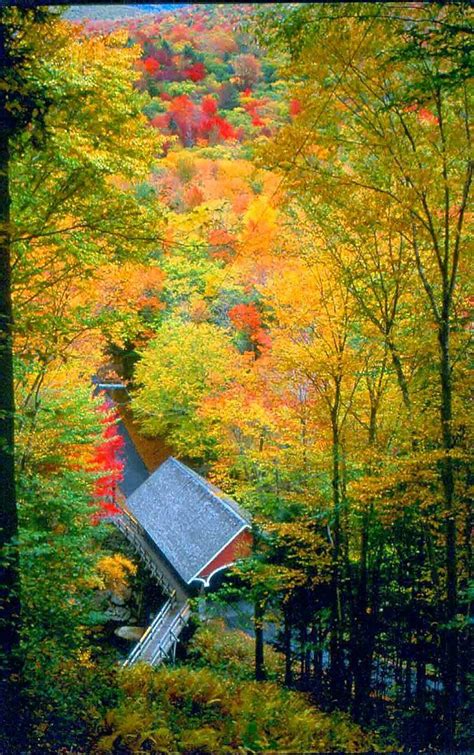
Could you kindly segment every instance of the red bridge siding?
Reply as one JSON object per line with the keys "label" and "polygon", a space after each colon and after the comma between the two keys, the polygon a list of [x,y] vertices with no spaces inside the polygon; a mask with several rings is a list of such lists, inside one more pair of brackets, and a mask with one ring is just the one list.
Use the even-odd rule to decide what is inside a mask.
{"label": "red bridge siding", "polygon": [[250,554],[252,540],[252,536],[249,530],[244,530],[231,541],[198,575],[199,578],[206,579],[215,571],[233,563],[238,559]]}

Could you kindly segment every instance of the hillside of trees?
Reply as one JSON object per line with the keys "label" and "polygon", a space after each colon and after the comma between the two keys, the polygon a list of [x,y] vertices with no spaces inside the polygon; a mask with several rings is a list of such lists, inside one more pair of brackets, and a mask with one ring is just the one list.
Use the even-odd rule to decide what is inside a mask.
{"label": "hillside of trees", "polygon": [[[61,752],[458,751],[473,746],[469,715],[472,692],[471,658],[472,532],[469,393],[472,154],[470,133],[471,17],[467,4],[333,4],[193,5],[134,17],[65,19],[55,10],[0,9],[0,249],[2,269],[0,296],[0,469],[4,499],[0,508],[0,752]],[[106,521],[116,510],[124,453],[116,428],[117,414],[90,386],[92,376],[126,382],[133,420],[144,436],[167,447],[252,512],[253,554],[237,563],[207,603],[216,613],[242,599],[255,607],[249,635],[198,619],[176,665],[119,669],[117,650],[106,638],[105,593],[135,585],[140,566]],[[262,644],[262,628],[272,624],[276,638]]]}

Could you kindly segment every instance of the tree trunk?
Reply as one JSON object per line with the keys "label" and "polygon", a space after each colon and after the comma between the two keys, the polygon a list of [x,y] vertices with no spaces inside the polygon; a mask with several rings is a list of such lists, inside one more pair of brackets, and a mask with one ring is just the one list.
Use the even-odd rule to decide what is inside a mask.
{"label": "tree trunk", "polygon": [[255,677],[256,681],[262,681],[266,679],[266,674],[264,662],[264,638],[263,631],[264,603],[258,599],[255,601],[254,614],[255,646]]}
{"label": "tree trunk", "polygon": [[291,646],[292,636],[291,609],[286,603],[284,609],[284,643],[285,665],[285,678],[284,683],[286,687],[291,687],[293,682],[292,657],[292,648]]}
{"label": "tree trunk", "polygon": [[457,701],[457,668],[458,662],[457,631],[454,623],[457,612],[457,560],[456,537],[456,517],[454,505],[454,466],[451,452],[454,447],[452,421],[452,381],[450,351],[450,301],[447,294],[444,298],[443,313],[439,328],[441,397],[440,408],[443,448],[444,454],[440,468],[444,497],[445,519],[445,557],[446,579],[446,599],[444,641],[444,669],[445,703],[444,707],[445,725],[445,737],[444,746],[450,749],[454,747]]}
{"label": "tree trunk", "polygon": [[369,528],[372,504],[364,513],[361,536],[360,565],[360,574],[354,615],[353,630],[355,634],[352,640],[353,650],[354,699],[352,708],[354,717],[361,722],[367,722],[370,714],[369,710],[373,649],[373,632],[368,611],[368,560],[369,538]]}
{"label": "tree trunk", "polygon": [[313,655],[313,660],[314,694],[318,700],[321,699],[323,688],[323,652],[322,647],[323,637],[319,621],[313,625],[312,635],[314,648]]}
{"label": "tree trunk", "polygon": [[386,337],[386,343],[389,350],[394,368],[396,373],[398,385],[401,392],[405,408],[410,416],[411,408],[411,401],[409,393],[408,384],[403,369],[401,360],[399,354],[391,337]]}
{"label": "tree trunk", "polygon": [[343,707],[345,700],[345,672],[342,643],[342,618],[340,561],[341,551],[341,525],[340,508],[341,504],[340,487],[340,441],[337,415],[339,404],[339,385],[336,394],[335,404],[331,412],[332,426],[332,481],[334,522],[333,527],[333,546],[331,595],[332,601],[330,641],[330,694],[332,704],[338,707]]}
{"label": "tree trunk", "polygon": [[[416,665],[416,687],[415,691],[416,699],[416,704],[418,711],[423,716],[425,712],[426,690],[426,664],[423,658],[418,658]],[[421,654],[424,649],[420,649]]]}
{"label": "tree trunk", "polygon": [[[2,384],[0,392],[0,476],[2,492],[0,510],[0,751],[15,752],[18,741],[19,691],[19,673],[20,669],[18,653],[20,625],[20,592],[18,538],[18,522],[15,487],[14,456],[14,399],[13,376],[10,226],[9,153],[10,119],[6,106],[6,94],[0,88],[0,373]],[[8,64],[6,29],[0,18],[0,71],[5,70]]]}
{"label": "tree trunk", "polygon": [[[355,604],[353,611],[354,617],[352,624],[354,635],[352,639],[353,655],[354,696],[352,706],[354,717],[362,723],[367,723],[370,718],[370,694],[374,645],[374,624],[373,613],[369,615],[369,563],[370,529],[373,520],[374,506],[371,501],[364,509],[362,520],[361,531],[359,574]],[[368,446],[371,450],[375,446],[377,434],[377,416],[378,402],[373,400],[372,394],[371,399]],[[367,471],[369,475],[374,475],[374,469],[369,464]]]}

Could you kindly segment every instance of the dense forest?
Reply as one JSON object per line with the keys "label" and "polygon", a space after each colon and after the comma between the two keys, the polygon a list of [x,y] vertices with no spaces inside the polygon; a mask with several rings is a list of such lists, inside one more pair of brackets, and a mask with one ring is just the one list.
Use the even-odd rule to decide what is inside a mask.
{"label": "dense forest", "polygon": [[[469,400],[470,290],[472,23],[468,4],[399,3],[188,5],[139,16],[68,19],[59,10],[0,8],[0,372],[0,470],[2,482],[0,525],[0,752],[157,752],[460,751],[472,746],[471,602],[472,596],[472,531]],[[143,577],[139,562],[108,521],[120,508],[124,457],[116,409],[91,387],[96,375],[102,381],[127,385],[127,410],[145,443],[161,443],[240,503],[252,517],[252,552],[228,571],[218,592],[195,599],[193,622],[174,664],[120,668],[120,651],[109,639],[106,594],[128,590]],[[239,600],[254,607],[247,631],[231,630],[220,616]]]}

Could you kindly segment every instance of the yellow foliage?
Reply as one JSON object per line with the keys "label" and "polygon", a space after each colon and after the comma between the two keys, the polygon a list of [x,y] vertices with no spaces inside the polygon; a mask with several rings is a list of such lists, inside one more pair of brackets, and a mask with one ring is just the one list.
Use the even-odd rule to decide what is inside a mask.
{"label": "yellow foliage", "polygon": [[136,574],[137,570],[137,565],[121,554],[117,553],[110,556],[105,556],[100,559],[96,566],[97,571],[101,578],[106,589],[115,590],[123,589],[127,584],[130,577]]}
{"label": "yellow foliage", "polygon": [[285,691],[274,683],[239,682],[229,677],[225,679],[209,669],[196,670],[188,667],[154,669],[143,664],[122,672],[120,682],[125,699],[120,706],[107,714],[104,723],[105,732],[95,748],[95,752],[108,752],[115,746],[127,753],[174,751],[172,752],[234,752],[241,753],[259,751],[325,752],[336,751],[355,752],[378,751],[378,744],[342,714],[331,715],[323,713],[314,708],[303,694]]}

